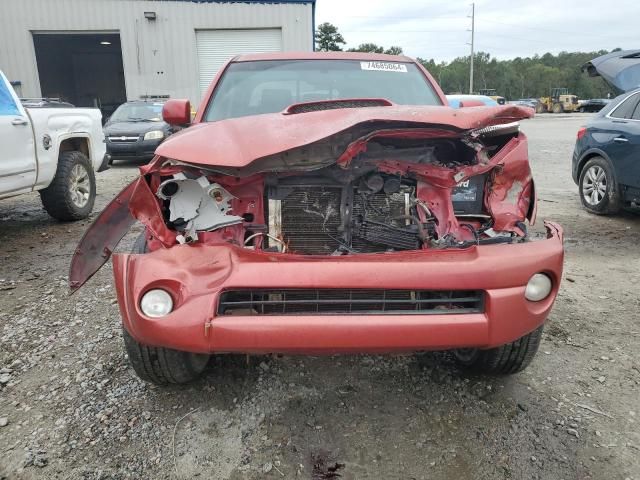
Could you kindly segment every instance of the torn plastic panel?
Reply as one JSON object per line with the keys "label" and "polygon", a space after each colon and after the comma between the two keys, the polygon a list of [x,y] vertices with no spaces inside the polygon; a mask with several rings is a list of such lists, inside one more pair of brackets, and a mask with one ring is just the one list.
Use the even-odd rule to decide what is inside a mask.
{"label": "torn plastic panel", "polygon": [[229,214],[232,210],[231,201],[234,197],[219,184],[210,182],[204,175],[196,179],[187,178],[183,173],[177,173],[171,179],[163,181],[159,186],[156,194],[160,199],[169,201],[169,222],[177,230],[185,233],[177,237],[179,243],[185,243],[197,240],[197,232],[213,230],[242,222],[243,218]]}

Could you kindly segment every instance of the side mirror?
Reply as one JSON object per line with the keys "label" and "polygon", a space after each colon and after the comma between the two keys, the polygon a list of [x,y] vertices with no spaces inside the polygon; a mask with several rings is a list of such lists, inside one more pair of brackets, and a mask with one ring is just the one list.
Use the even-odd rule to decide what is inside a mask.
{"label": "side mirror", "polygon": [[471,107],[478,107],[485,106],[485,105],[482,101],[476,100],[464,100],[460,102],[460,108]]}
{"label": "side mirror", "polygon": [[185,99],[173,99],[168,101],[163,105],[162,116],[164,121],[172,126],[188,126],[191,122],[191,108],[190,101]]}

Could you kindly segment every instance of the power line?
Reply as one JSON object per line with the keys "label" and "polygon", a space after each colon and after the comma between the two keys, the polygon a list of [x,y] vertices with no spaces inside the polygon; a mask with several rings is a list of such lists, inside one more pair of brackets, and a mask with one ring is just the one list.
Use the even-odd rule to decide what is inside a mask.
{"label": "power line", "polygon": [[471,45],[470,56],[470,70],[469,91],[469,95],[473,94],[474,74],[474,48],[475,26],[475,3],[470,4],[472,8],[471,19],[471,42],[470,47]]}
{"label": "power line", "polygon": [[458,29],[452,30],[393,30],[383,29],[385,30],[342,30],[343,32],[348,33],[459,33],[462,31]]}
{"label": "power line", "polygon": [[[490,19],[482,19],[483,22],[486,22],[498,24],[515,27],[521,29],[536,30],[557,33],[564,35],[572,35],[579,36],[584,38],[586,34],[584,31],[582,32],[563,31],[539,27],[535,27],[512,23]],[[596,33],[589,31],[588,34],[589,37],[599,36],[600,37],[617,37],[620,35],[615,35]]]}
{"label": "power line", "polygon": [[[388,19],[409,19],[414,20],[419,16],[417,15],[396,16],[392,15],[381,15],[377,16],[373,15],[342,15],[341,13],[340,18],[365,18]],[[464,16],[456,15],[442,15],[438,16],[428,15],[428,19],[464,19]]]}
{"label": "power line", "polygon": [[[557,39],[549,38],[545,39],[537,38],[538,39],[526,38],[521,36],[507,35],[490,32],[482,31],[483,36],[497,37],[517,40],[526,42],[531,43],[538,43],[543,44],[554,43],[556,46],[558,43]],[[573,41],[573,42],[582,41],[577,39],[564,39],[565,43]],[[628,37],[625,38],[628,39]]]}

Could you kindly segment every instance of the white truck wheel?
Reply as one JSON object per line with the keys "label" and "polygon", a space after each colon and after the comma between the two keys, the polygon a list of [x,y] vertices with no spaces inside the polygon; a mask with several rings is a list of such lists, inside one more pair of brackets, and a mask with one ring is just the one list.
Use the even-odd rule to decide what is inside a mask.
{"label": "white truck wheel", "polygon": [[48,187],[40,191],[41,199],[45,210],[53,217],[62,221],[71,221],[87,218],[93,209],[96,193],[96,183],[93,168],[87,157],[83,153],[76,151],[65,151],[60,154],[56,173],[54,179]]}

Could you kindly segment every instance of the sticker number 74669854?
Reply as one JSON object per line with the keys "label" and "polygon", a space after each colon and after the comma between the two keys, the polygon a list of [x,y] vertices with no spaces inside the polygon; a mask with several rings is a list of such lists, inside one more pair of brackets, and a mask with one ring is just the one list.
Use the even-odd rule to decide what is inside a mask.
{"label": "sticker number 74669854", "polygon": [[396,72],[407,73],[407,65],[400,63],[396,63],[373,61],[360,61],[362,71],[363,70],[383,71]]}

